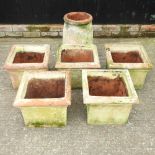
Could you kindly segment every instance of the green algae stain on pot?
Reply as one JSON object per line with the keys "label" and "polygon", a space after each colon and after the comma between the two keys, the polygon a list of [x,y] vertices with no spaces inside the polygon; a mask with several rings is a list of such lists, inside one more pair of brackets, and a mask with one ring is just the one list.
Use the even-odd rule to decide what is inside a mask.
{"label": "green algae stain on pot", "polygon": [[81,88],[82,86],[82,72],[79,68],[79,71],[78,69],[76,70],[72,69],[74,70],[71,70],[71,76],[72,80],[71,78],[72,88]]}
{"label": "green algae stain on pot", "polygon": [[24,119],[25,125],[29,126],[30,127],[49,127],[47,126],[56,127],[61,127],[66,125],[67,119],[67,107],[61,107],[55,106],[57,107],[22,107],[21,109]]}
{"label": "green algae stain on pot", "polygon": [[102,125],[103,124],[124,124],[128,122],[128,119],[130,111],[132,107],[133,106],[129,104],[125,105],[121,104],[123,105],[115,105],[109,104],[111,105],[87,105],[87,123],[90,124]]}
{"label": "green algae stain on pot", "polygon": [[147,74],[149,71],[150,70],[140,69],[138,70],[134,69],[130,69],[129,71],[134,85],[136,89],[142,89],[144,85]]}

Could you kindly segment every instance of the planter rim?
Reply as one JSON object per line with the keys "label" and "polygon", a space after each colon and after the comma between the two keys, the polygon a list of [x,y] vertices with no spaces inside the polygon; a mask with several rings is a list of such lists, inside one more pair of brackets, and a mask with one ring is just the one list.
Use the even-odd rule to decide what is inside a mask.
{"label": "planter rim", "polygon": [[[87,24],[91,22],[92,22],[93,18],[92,15],[86,12],[70,12],[64,15],[64,21],[71,24],[76,25],[80,25]],[[74,20],[67,17],[70,16],[71,16],[76,14],[82,14],[88,16],[88,18],[80,20]]]}
{"label": "planter rim", "polygon": [[[153,66],[148,56],[146,51],[143,46],[139,42],[138,44],[134,43],[110,43],[112,44],[108,43],[110,44],[105,44],[104,49],[105,47],[106,54],[107,64],[109,68],[117,68],[124,69],[122,68],[129,69],[152,69],[153,67]],[[117,63],[113,61],[111,53],[115,51],[120,52],[124,52],[124,50],[130,51],[132,50],[130,49],[139,51],[139,53],[143,61],[143,63]]]}
{"label": "planter rim", "polygon": [[[26,70],[24,69],[31,70],[40,69],[44,69],[48,68],[48,64],[50,49],[50,45],[48,44],[16,44],[12,46],[9,53],[7,58],[3,67],[6,70]],[[17,52],[18,52],[18,47],[21,50],[25,50],[33,52],[44,53],[44,57],[43,62],[39,63],[13,63],[13,61]],[[41,50],[38,49],[41,48]],[[27,50],[28,49],[30,50]]]}
{"label": "planter rim", "polygon": [[[138,104],[139,102],[139,100],[136,92],[132,81],[130,75],[129,71],[125,69],[120,70],[118,69],[112,69],[106,70],[108,69],[92,70],[88,70],[84,69],[83,71],[82,69],[82,80],[83,92],[83,96],[84,104],[93,105],[102,105],[115,104],[113,105],[122,104],[122,105],[129,104]],[[91,96],[89,93],[88,79],[86,78],[89,76],[100,76],[114,78],[118,76],[118,75],[123,78],[124,81],[126,85],[126,88],[128,92],[128,96],[123,97],[107,96]]]}
{"label": "planter rim", "polygon": [[[35,107],[60,106],[66,106],[71,105],[71,90],[70,73],[67,71],[41,71],[37,72],[31,71],[27,71],[25,72],[24,72],[19,88],[17,92],[17,94],[13,105],[16,107]],[[28,99],[24,99],[27,88],[28,83],[32,78],[45,79],[58,79],[63,78],[65,81],[65,96],[60,98],[46,98]]]}
{"label": "planter rim", "polygon": [[[67,69],[77,69],[92,68],[101,68],[99,60],[98,53],[96,45],[92,44],[88,45],[76,45],[66,44],[62,44],[59,48],[57,52],[57,59],[56,63],[55,68],[60,69],[60,68]],[[61,62],[61,53],[63,49],[77,49],[88,50],[92,50],[94,59],[94,62],[70,62],[72,63],[65,62]]]}

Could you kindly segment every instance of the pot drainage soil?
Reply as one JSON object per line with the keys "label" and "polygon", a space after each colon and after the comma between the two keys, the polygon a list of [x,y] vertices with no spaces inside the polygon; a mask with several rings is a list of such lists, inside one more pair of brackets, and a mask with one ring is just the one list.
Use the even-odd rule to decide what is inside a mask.
{"label": "pot drainage soil", "polygon": [[130,51],[125,53],[121,52],[113,52],[111,53],[113,61],[117,63],[143,63],[142,58],[141,59],[140,55],[138,51]]}
{"label": "pot drainage soil", "polygon": [[35,79],[31,79],[28,84],[27,88],[27,92],[26,93],[25,98],[59,98],[64,97],[65,87],[65,81],[62,79],[37,79],[33,78]]}
{"label": "pot drainage soil", "polygon": [[90,50],[83,50],[75,49],[72,49],[68,50],[63,50],[61,54],[61,61],[64,62],[93,62],[94,60],[93,56],[93,52]]}
{"label": "pot drainage soil", "polygon": [[90,77],[89,75],[88,79],[89,87],[89,91],[90,95],[95,96],[128,96],[127,90],[125,85],[122,79],[123,78],[118,77],[114,79],[111,79],[99,76],[97,77]]}
{"label": "pot drainage soil", "polygon": [[89,18],[89,15],[87,13],[81,12],[82,13],[78,12],[76,13],[72,13],[67,15],[67,17],[68,19],[76,21],[85,20]]}
{"label": "pot drainage soil", "polygon": [[42,63],[43,62],[44,54],[44,53],[29,52],[17,52],[14,59],[13,63]]}

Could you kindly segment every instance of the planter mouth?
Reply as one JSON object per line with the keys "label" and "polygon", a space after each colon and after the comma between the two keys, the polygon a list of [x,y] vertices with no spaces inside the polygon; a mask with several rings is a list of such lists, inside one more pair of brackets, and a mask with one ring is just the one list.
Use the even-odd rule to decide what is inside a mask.
{"label": "planter mouth", "polygon": [[88,50],[72,49],[64,49],[63,51],[62,49],[61,56],[61,62],[66,62],[70,63],[79,62],[94,62],[93,52],[92,50]]}
{"label": "planter mouth", "polygon": [[106,69],[100,70],[88,70],[84,69],[83,71],[82,69],[82,78],[83,92],[83,96],[84,104],[89,104],[93,105],[100,104],[135,104],[139,103],[138,97],[136,92],[132,81],[130,75],[129,71],[125,69],[119,70],[118,69],[112,70],[113,69],[107,70]]}
{"label": "planter mouth", "polygon": [[112,58],[115,63],[143,63],[143,61],[139,53],[139,51],[130,51],[122,52],[112,51],[111,54]]}
{"label": "planter mouth", "polygon": [[144,48],[141,44],[121,43],[115,44],[115,43],[113,44],[105,44],[105,48],[106,54],[107,64],[109,68],[114,68],[134,69],[152,69],[153,67],[153,66]]}
{"label": "planter mouth", "polygon": [[42,63],[44,58],[45,53],[41,53],[28,51],[20,51],[18,52],[17,52],[14,58],[13,63]]}
{"label": "planter mouth", "polygon": [[92,22],[93,18],[92,15],[88,14],[90,13],[82,12],[72,12],[68,13],[64,15],[64,21],[71,24],[78,25],[88,24],[88,23]]}
{"label": "planter mouth", "polygon": [[120,96],[118,97],[124,96],[128,96],[128,92],[127,91],[126,86],[123,79],[121,77],[117,76],[117,77],[113,79],[102,76],[88,76],[88,80],[89,94],[91,96],[117,96],[115,97]]}
{"label": "planter mouth", "polygon": [[23,76],[18,90],[16,98],[14,104],[14,106],[19,107],[38,107],[57,106],[67,106],[71,104],[70,100],[71,98],[71,90],[70,77],[70,73],[66,71],[41,71],[37,72],[31,71],[33,72],[29,72],[25,71]]}
{"label": "planter mouth", "polygon": [[26,91],[25,98],[29,99],[40,98],[60,98],[64,97],[65,89],[65,80],[63,78],[57,79],[44,79],[35,78],[31,79],[28,83],[27,89]]}
{"label": "planter mouth", "polygon": [[100,68],[100,65],[98,56],[97,47],[94,45],[93,44],[89,45],[84,45],[86,46],[80,45],[74,45],[64,44],[58,49],[57,54],[57,61],[55,67],[55,68],[60,69],[60,68],[69,69],[75,69],[92,68]]}
{"label": "planter mouth", "polygon": [[32,70],[39,69],[47,69],[48,67],[48,62],[50,50],[50,45],[46,44],[39,44],[41,45],[34,44],[28,45],[30,44],[21,44],[17,45],[14,45],[12,46],[5,63],[4,68],[4,69],[9,70],[21,70],[28,69]]}

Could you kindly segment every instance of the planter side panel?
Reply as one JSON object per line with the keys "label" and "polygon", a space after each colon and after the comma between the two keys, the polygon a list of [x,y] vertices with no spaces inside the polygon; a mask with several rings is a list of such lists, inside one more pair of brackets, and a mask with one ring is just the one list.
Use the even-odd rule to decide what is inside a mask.
{"label": "planter side panel", "polygon": [[88,44],[92,44],[93,42],[93,30],[92,23],[91,23],[84,25],[71,25],[66,23],[64,24],[63,35],[63,44],[72,44],[74,45],[81,44],[79,45],[84,44],[82,45]]}
{"label": "planter side panel", "polygon": [[133,83],[135,87],[135,89],[139,89],[143,88],[143,86],[145,82],[146,77],[149,70],[138,70],[134,69],[136,70],[132,69],[130,70],[129,70]]}
{"label": "planter side panel", "polygon": [[110,104],[108,105],[87,105],[87,123],[92,125],[96,125],[111,124],[124,124],[128,122],[128,118],[131,110],[132,109],[132,105],[128,104],[124,105],[114,105]]}
{"label": "planter side panel", "polygon": [[67,107],[63,106],[65,107],[21,107],[21,111],[24,119],[25,125],[29,127],[61,127],[66,125],[67,119]]}

